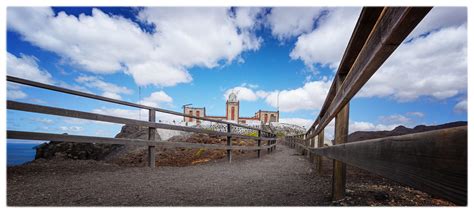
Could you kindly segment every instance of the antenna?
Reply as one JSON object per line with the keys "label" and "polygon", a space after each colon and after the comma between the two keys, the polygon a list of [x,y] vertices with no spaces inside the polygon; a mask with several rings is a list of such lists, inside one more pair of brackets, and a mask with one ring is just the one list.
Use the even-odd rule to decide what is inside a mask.
{"label": "antenna", "polygon": [[278,91],[277,98],[277,111],[279,111],[279,99],[280,91]]}

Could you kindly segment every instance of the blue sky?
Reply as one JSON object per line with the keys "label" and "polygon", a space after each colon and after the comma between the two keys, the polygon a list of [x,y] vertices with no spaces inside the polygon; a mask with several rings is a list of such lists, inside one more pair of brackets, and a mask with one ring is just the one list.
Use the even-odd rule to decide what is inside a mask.
{"label": "blue sky", "polygon": [[[11,8],[7,8],[7,74],[114,98],[180,111],[182,105],[190,103],[198,107],[206,107],[207,115],[225,115],[225,97],[231,90],[236,91],[241,102],[240,116],[252,116],[258,110],[276,110],[278,93],[280,97],[281,122],[309,126],[320,110],[361,8],[94,8]],[[421,124],[431,125],[467,119],[467,53],[466,8],[440,8],[432,10],[350,103],[350,131],[365,130],[389,130],[399,125],[412,127]],[[114,136],[120,129],[120,125],[93,122],[7,110],[7,129],[16,130],[106,136]],[[9,83],[7,99],[18,101],[135,118],[141,113],[137,109]],[[158,114],[158,119],[169,122],[182,119]],[[331,138],[332,124],[325,130]]]}

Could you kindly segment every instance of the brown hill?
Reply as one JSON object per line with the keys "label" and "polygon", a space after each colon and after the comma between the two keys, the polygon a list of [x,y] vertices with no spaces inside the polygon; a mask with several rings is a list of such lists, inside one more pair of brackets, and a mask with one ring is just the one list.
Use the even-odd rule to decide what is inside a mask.
{"label": "brown hill", "polygon": [[390,131],[358,131],[351,133],[348,137],[348,142],[352,142],[356,141],[380,138],[391,136],[393,136],[409,134],[421,132],[436,130],[440,129],[467,125],[467,122],[463,121],[456,121],[458,122],[454,122],[438,125],[429,126],[423,125],[419,125],[413,128],[408,128],[404,126],[401,125]]}

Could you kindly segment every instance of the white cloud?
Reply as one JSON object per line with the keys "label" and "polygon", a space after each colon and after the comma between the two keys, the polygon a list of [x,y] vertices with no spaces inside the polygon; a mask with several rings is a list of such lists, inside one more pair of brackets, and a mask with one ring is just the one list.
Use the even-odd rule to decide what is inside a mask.
{"label": "white cloud", "polygon": [[[227,100],[231,92],[233,92],[236,94],[239,101],[257,101],[260,96],[250,88],[239,86],[226,90],[224,93],[224,98]],[[258,94],[263,95],[262,91]]]}
{"label": "white cloud", "polygon": [[378,131],[391,130],[400,125],[398,124],[375,124],[370,122],[358,121],[353,121],[355,122],[351,122],[349,126],[349,134],[358,131]]}
{"label": "white cloud", "polygon": [[312,31],[314,23],[324,10],[324,8],[316,7],[275,7],[277,8],[272,8],[270,13],[267,17],[267,22],[272,32],[272,35],[276,37],[280,40],[284,40],[298,35]]}
{"label": "white cloud", "polygon": [[420,37],[416,38],[410,42],[402,44],[372,77],[356,96],[360,97],[391,97],[398,101],[411,101],[423,96],[432,97],[439,100],[448,98],[466,92],[467,86],[467,33],[466,24],[459,26],[449,27],[433,32],[425,37]]}
{"label": "white cloud", "polygon": [[394,114],[392,115],[384,116],[380,116],[379,119],[382,123],[397,123],[404,124],[412,122],[412,119],[407,117],[403,115],[398,114]]}
{"label": "white cloud", "polygon": [[131,119],[135,119],[148,120],[148,111],[143,109],[140,113],[140,110],[132,110],[115,108],[100,107],[102,108],[94,109],[91,112],[96,113],[100,114],[113,116]]}
{"label": "white cloud", "polygon": [[298,37],[297,41],[293,50],[291,51],[290,56],[293,60],[300,59],[309,67],[313,67],[314,64],[319,64],[323,66],[327,66],[332,69],[336,69],[347,45],[356,23],[361,10],[360,8],[342,7],[338,8],[329,8],[326,14],[319,18],[317,22],[319,26],[311,32],[304,34]]}
{"label": "white cloud", "polygon": [[280,123],[284,123],[296,125],[303,127],[306,129],[307,129],[312,125],[313,121],[308,119],[300,118],[280,118],[279,121]]}
{"label": "white cloud", "polygon": [[[103,107],[96,109],[92,110],[93,113],[95,113],[113,116],[132,119],[147,121],[148,121],[148,115],[149,111],[147,110],[137,110],[139,109],[133,110],[126,109],[112,108]],[[157,112],[155,117],[157,122],[160,121],[164,122],[181,121],[182,121],[184,117],[170,114]]]}
{"label": "white cloud", "polygon": [[454,111],[457,112],[467,112],[467,99],[463,99],[465,100],[462,100],[455,105],[454,107]]}
{"label": "white cloud", "polygon": [[84,130],[83,127],[79,126],[60,126],[59,128],[60,130],[65,132],[68,133],[73,133],[82,132]]}
{"label": "white cloud", "polygon": [[467,7],[434,7],[425,17],[415,28],[410,34],[407,39],[410,39],[419,36],[425,33],[444,28],[454,26],[459,26],[467,21]]}
{"label": "white cloud", "polygon": [[22,54],[18,57],[8,52],[7,53],[7,74],[15,77],[22,78],[39,82],[47,84],[51,84],[54,82],[50,73],[46,71],[40,69],[37,62],[39,60],[34,57]]}
{"label": "white cloud", "polygon": [[260,24],[261,24],[259,18],[258,20],[258,16],[263,15],[264,10],[263,8],[253,7],[240,7],[235,9],[235,17],[234,21],[237,26],[242,29],[252,29],[256,27]]}
{"label": "white cloud", "polygon": [[20,90],[8,89],[7,92],[7,98],[10,99],[23,99],[27,97],[28,97],[27,94]]}
{"label": "white cloud", "polygon": [[150,94],[150,96],[144,98],[138,103],[145,105],[153,107],[158,107],[162,104],[160,103],[171,103],[173,100],[170,96],[163,91],[158,91]]}
{"label": "white cloud", "polygon": [[407,115],[416,117],[420,118],[424,117],[425,114],[421,112],[413,111],[415,112],[408,112],[406,113]]}
{"label": "white cloud", "polygon": [[324,102],[328,92],[331,85],[331,81],[327,79],[323,79],[319,81],[314,81],[305,83],[302,87],[290,90],[273,91],[268,93],[267,97],[265,99],[266,103],[274,107],[278,107],[278,94],[279,92],[279,107],[280,111],[287,112],[295,111],[300,110],[319,110],[322,106]]}
{"label": "white cloud", "polygon": [[260,99],[264,99],[266,103],[275,108],[277,108],[279,103],[279,110],[283,112],[290,112],[300,110],[319,110],[324,102],[327,94],[331,85],[331,81],[324,77],[322,80],[309,82],[305,83],[302,87],[286,90],[267,91],[261,90],[255,91],[250,88],[243,86],[239,86],[226,90],[223,95],[226,100],[233,90],[237,95],[238,99],[242,101],[255,101]]}
{"label": "white cloud", "polygon": [[29,119],[35,122],[38,122],[44,124],[50,125],[54,123],[54,121],[50,119],[44,118],[36,118],[34,117]]}
{"label": "white cloud", "polygon": [[86,86],[86,87],[98,89],[102,91],[102,96],[103,96],[115,99],[121,99],[120,93],[121,94],[132,94],[133,91],[127,88],[128,87],[118,86],[118,85],[103,81],[100,77],[92,76],[80,76],[75,79],[75,81]]}
{"label": "white cloud", "polygon": [[71,63],[87,71],[99,74],[107,74],[122,71],[132,76],[137,84],[142,85],[172,86],[177,84],[190,82],[192,78],[187,69],[197,66],[211,68],[222,65],[221,61],[229,63],[238,58],[243,51],[256,50],[260,47],[261,39],[256,37],[249,27],[250,19],[255,19],[254,12],[237,12],[237,20],[229,8],[146,8],[139,12],[139,18],[143,21],[157,26],[154,33],[144,32],[134,21],[118,16],[107,15],[98,9],[92,9],[92,15],[81,14],[78,18],[60,11],[56,16],[51,8],[41,7],[32,8],[24,7],[9,7],[7,13],[8,29],[20,33],[23,39],[43,49],[56,53]]}

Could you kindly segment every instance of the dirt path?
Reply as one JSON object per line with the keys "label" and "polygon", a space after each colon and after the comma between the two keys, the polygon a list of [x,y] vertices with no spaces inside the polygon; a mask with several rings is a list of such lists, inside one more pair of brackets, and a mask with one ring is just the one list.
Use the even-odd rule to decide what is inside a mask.
{"label": "dirt path", "polygon": [[112,164],[106,164],[95,161],[72,161],[35,163],[17,168],[9,168],[7,181],[7,201],[9,206],[104,206],[279,206],[305,206],[326,205],[330,203],[328,195],[330,195],[329,178],[322,178],[315,175],[310,164],[303,156],[297,155],[295,151],[284,146],[280,146],[272,155],[263,155],[261,160],[254,158],[239,159],[230,164],[224,161],[187,167],[133,168],[118,167]]}
{"label": "dirt path", "polygon": [[230,165],[223,159],[205,164],[183,167],[161,167],[153,169],[146,167],[125,167],[91,160],[39,161],[26,165],[8,168],[7,173],[7,205],[12,206],[323,206],[334,205],[367,206],[377,205],[388,206],[448,206],[453,204],[356,168],[348,165],[346,199],[335,202],[331,202],[331,185],[332,159],[323,159],[323,175],[317,175],[308,159],[285,146],[280,145],[274,154],[263,154],[261,159],[256,159],[256,153],[239,154]]}

